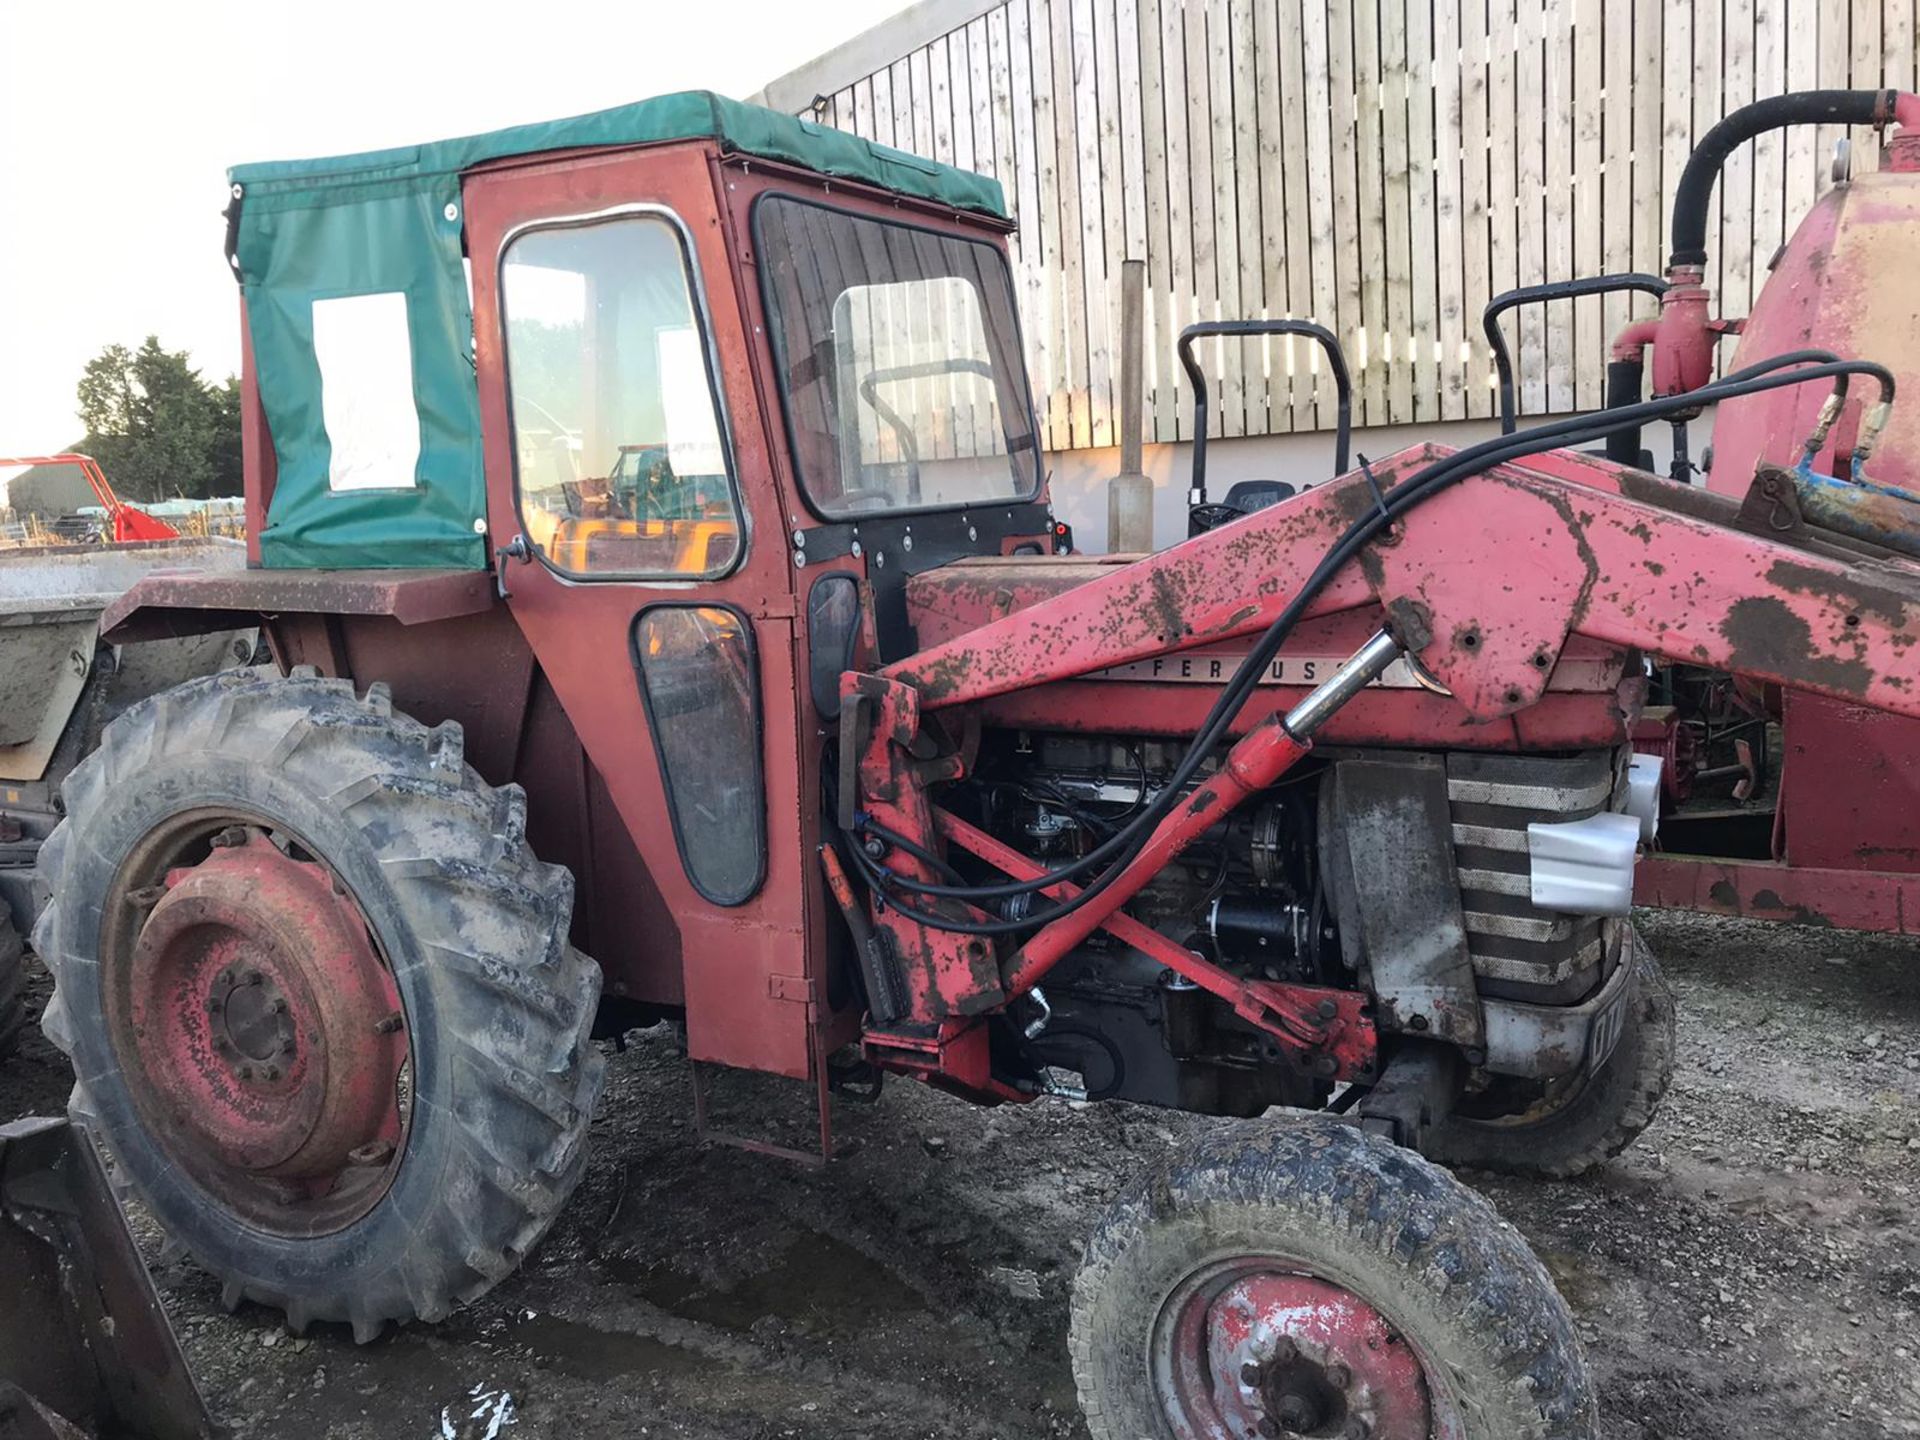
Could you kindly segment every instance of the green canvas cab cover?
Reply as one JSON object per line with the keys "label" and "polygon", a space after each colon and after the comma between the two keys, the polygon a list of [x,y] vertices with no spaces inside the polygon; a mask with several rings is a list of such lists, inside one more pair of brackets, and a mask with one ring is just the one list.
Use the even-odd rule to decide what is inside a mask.
{"label": "green canvas cab cover", "polygon": [[783,162],[966,211],[1007,218],[999,182],[887,148],[837,130],[705,92],[683,92],[584,115],[441,142],[333,158],[244,165],[231,169],[230,256],[243,286],[260,397],[275,448],[277,479],[259,544],[264,565],[279,568],[434,567],[485,568],[488,556],[472,319],[462,256],[461,172],[487,160],[565,149],[712,139],[723,151]]}

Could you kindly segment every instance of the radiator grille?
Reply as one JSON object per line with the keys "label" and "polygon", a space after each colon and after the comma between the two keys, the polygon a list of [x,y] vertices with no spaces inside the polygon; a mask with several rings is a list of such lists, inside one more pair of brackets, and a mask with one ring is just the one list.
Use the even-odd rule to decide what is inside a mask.
{"label": "radiator grille", "polygon": [[1573,917],[1539,909],[1530,903],[1528,824],[1568,822],[1618,807],[1623,802],[1627,751],[1595,750],[1564,758],[1450,752],[1447,765],[1451,825],[1469,952],[1485,993],[1542,1001],[1576,1000],[1598,982],[1604,957],[1603,921],[1596,917]]}

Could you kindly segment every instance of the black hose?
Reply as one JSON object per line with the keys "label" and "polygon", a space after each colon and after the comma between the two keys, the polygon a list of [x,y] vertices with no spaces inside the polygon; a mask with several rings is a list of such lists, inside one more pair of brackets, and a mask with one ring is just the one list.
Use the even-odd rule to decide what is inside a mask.
{"label": "black hose", "polygon": [[[1437,462],[1386,494],[1385,505],[1358,518],[1329,550],[1287,606],[1250,649],[1164,788],[1138,817],[1080,859],[1029,880],[978,886],[946,886],[899,874],[878,865],[856,845],[851,852],[864,876],[900,913],[930,927],[969,935],[996,936],[1019,934],[1059,919],[1086,904],[1122,873],[1229,728],[1273,658],[1318,592],[1391,522],[1448,485],[1523,456],[1601,438],[1623,423],[1636,424],[1743,395],[1850,374],[1868,374],[1879,380],[1885,400],[1892,397],[1893,376],[1881,365],[1859,361],[1811,362],[1826,352],[1810,351],[1772,357],[1700,390],[1646,401],[1627,410],[1552,422],[1513,436],[1501,436],[1464,449]],[[1123,857],[1077,894],[1046,910],[1003,921],[967,921],[928,912],[902,902],[894,890],[975,903],[1039,892],[1114,856]],[[1772,373],[1803,363],[1809,366],[1786,374]]]}
{"label": "black hose", "polygon": [[1712,192],[1727,158],[1735,149],[1761,134],[1785,127],[1812,124],[1870,125],[1891,121],[1898,92],[1891,90],[1813,90],[1771,97],[1740,108],[1713,126],[1694,147],[1675,190],[1669,267],[1704,265],[1707,259],[1706,236]]}

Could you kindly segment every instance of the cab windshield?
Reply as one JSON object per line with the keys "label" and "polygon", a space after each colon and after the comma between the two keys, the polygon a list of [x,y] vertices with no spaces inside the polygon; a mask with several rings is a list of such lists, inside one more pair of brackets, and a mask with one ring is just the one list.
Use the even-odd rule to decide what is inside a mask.
{"label": "cab windshield", "polygon": [[816,510],[831,518],[1033,499],[1039,488],[1038,449],[1020,347],[1010,272],[1001,251],[989,244],[903,224],[884,222],[784,196],[768,194],[756,207],[754,218],[758,256],[784,408],[801,482]]}

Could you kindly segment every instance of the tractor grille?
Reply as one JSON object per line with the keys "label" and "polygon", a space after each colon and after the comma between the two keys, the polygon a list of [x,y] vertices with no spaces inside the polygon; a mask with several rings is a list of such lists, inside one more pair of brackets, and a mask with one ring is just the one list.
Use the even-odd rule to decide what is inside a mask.
{"label": "tractor grille", "polygon": [[1600,981],[1605,953],[1604,922],[1599,917],[1576,917],[1538,909],[1530,901],[1530,866],[1527,826],[1534,822],[1563,823],[1619,807],[1623,801],[1627,751],[1595,750],[1564,758],[1452,752],[1447,755],[1448,790],[1455,857],[1470,955],[1484,994],[1544,1003],[1578,1001]]}

